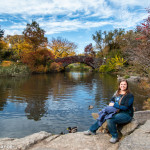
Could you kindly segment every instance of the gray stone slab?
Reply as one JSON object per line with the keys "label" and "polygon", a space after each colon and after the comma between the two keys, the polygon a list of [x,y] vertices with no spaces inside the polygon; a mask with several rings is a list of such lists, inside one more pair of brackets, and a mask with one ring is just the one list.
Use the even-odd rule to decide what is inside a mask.
{"label": "gray stone slab", "polygon": [[150,120],[147,120],[145,124],[141,126],[132,133],[124,138],[120,143],[119,146],[119,150],[150,150]]}

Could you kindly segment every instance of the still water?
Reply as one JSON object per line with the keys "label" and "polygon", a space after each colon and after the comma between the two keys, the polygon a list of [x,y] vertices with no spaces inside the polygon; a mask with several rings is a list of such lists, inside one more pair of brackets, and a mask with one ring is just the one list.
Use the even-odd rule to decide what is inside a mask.
{"label": "still water", "polygon": [[[97,112],[101,109],[108,104],[109,100],[117,88],[117,81],[116,76],[104,75],[97,73],[66,72],[64,73],[59,73],[44,75],[34,75],[27,77],[0,78],[0,137],[9,137],[18,138],[26,136],[37,132],[44,131],[49,132],[54,134],[58,134],[61,132],[67,133],[66,128],[70,126],[72,127],[77,126],[79,131],[83,131],[88,129],[91,124],[95,122],[91,115],[92,112]],[[137,110],[141,110],[143,102],[146,98],[145,93],[138,88],[136,84],[130,84],[130,88],[131,92],[135,95],[135,106]],[[88,109],[88,105],[93,105],[95,109]]]}

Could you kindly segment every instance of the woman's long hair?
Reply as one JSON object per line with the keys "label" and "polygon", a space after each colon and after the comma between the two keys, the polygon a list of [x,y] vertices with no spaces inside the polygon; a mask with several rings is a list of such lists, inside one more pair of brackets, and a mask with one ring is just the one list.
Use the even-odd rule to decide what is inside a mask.
{"label": "woman's long hair", "polygon": [[127,80],[123,79],[121,81],[120,79],[118,86],[118,90],[116,92],[116,96],[118,96],[120,92],[121,88],[120,90],[120,83],[122,82],[126,82],[127,85],[126,92],[125,94],[129,93],[129,86]]}

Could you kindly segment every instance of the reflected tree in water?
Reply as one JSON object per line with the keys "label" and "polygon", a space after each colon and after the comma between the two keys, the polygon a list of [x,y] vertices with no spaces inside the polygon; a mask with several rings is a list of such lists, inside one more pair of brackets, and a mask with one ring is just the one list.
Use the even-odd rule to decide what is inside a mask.
{"label": "reflected tree in water", "polygon": [[26,115],[28,119],[34,119],[36,121],[40,120],[41,116],[42,118],[43,116],[46,112],[45,105],[45,101],[44,103],[43,97],[39,97],[39,99],[35,98],[36,99],[28,99],[27,103],[28,103],[26,108],[25,109]]}
{"label": "reflected tree in water", "polygon": [[[8,96],[10,100],[11,99],[12,102],[15,98],[14,96],[15,94],[16,89],[17,89],[26,81],[28,77],[12,78],[13,77],[7,78],[3,78],[5,77],[1,78],[0,79],[0,110],[1,112],[6,105],[7,105],[7,102]],[[4,91],[6,92],[3,92]]]}

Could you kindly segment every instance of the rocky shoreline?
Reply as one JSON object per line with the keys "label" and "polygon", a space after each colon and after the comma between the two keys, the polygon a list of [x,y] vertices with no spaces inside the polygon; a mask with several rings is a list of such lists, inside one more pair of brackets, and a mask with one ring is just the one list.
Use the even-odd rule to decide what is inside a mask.
{"label": "rocky shoreline", "polygon": [[109,143],[110,135],[105,133],[99,132],[95,135],[87,136],[82,133],[84,132],[68,133],[70,134],[60,135],[53,135],[44,131],[27,136],[23,138],[18,139],[8,138],[0,138],[0,150],[53,150],[143,150],[149,150],[150,148],[150,111],[137,111],[139,112],[135,112],[134,119],[131,123],[128,124],[123,126],[120,130],[122,134],[122,136],[120,140],[115,144],[113,144]]}

